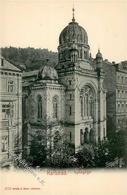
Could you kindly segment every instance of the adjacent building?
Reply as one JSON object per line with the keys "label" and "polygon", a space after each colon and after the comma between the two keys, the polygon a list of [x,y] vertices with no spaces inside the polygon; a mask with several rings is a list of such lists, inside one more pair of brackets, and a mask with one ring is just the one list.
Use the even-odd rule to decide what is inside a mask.
{"label": "adjacent building", "polygon": [[116,126],[118,129],[125,130],[126,127],[127,129],[127,61],[124,61],[118,64],[116,64]]}
{"label": "adjacent building", "polygon": [[12,162],[13,157],[14,153],[20,154],[22,151],[22,74],[21,70],[6,60],[1,56],[0,57],[0,165],[3,166],[9,166]]}
{"label": "adjacent building", "polygon": [[108,136],[112,135],[115,131],[124,130],[127,128],[127,61],[122,62],[118,64],[112,63],[111,63],[106,60],[106,61],[103,62],[104,72],[105,72],[104,87],[106,88],[107,92],[107,99],[106,97],[107,105],[107,132]]}

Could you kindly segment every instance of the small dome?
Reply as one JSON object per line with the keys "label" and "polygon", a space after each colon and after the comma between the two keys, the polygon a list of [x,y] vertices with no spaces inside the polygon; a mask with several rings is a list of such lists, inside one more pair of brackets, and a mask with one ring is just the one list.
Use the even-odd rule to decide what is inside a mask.
{"label": "small dome", "polygon": [[79,24],[73,20],[71,20],[73,21],[69,23],[68,26],[65,27],[61,33],[59,37],[59,45],[62,45],[68,43],[66,44],[71,43],[73,43],[74,42],[88,45],[88,38],[87,33],[84,29],[83,27],[79,26]]}
{"label": "small dome", "polygon": [[103,58],[101,53],[99,49],[97,55],[96,53],[96,58]]}
{"label": "small dome", "polygon": [[47,80],[45,79],[54,80],[58,80],[58,76],[57,72],[53,67],[49,66],[44,66],[39,73],[41,77],[41,78]]}

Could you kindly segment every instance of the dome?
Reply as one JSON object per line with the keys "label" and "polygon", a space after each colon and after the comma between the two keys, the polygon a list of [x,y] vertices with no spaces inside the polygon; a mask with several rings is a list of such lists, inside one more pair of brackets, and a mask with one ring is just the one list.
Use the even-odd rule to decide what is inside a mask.
{"label": "dome", "polygon": [[69,23],[63,30],[60,34],[59,39],[58,54],[58,62],[60,63],[67,62],[67,66],[69,66],[68,62],[70,62],[74,63],[78,61],[85,61],[89,60],[89,50],[90,48],[88,44],[88,38],[87,33],[84,28],[79,25],[75,20],[74,15],[74,8],[73,11],[73,15],[72,22]]}
{"label": "dome", "polygon": [[41,79],[46,79],[53,80],[57,80],[58,79],[58,75],[57,72],[53,67],[49,66],[44,66],[39,73],[39,74],[41,77]]}
{"label": "dome", "polygon": [[103,58],[101,53],[99,49],[97,55],[96,53],[96,58]]}
{"label": "dome", "polygon": [[67,43],[67,44],[70,43],[74,42],[82,44],[88,45],[88,38],[87,33],[84,29],[84,28],[80,26],[77,22],[74,21],[76,20],[71,20],[73,21],[69,23],[68,26],[65,27],[61,33],[59,37],[59,45],[63,45]]}

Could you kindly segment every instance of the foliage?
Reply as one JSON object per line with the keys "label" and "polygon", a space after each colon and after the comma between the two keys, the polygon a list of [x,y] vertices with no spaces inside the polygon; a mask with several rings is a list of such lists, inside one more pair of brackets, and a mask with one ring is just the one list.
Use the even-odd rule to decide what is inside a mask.
{"label": "foliage", "polygon": [[2,54],[5,59],[18,66],[23,65],[27,66],[26,67],[26,71],[37,69],[38,69],[43,66],[47,64],[46,59],[48,59],[48,65],[55,66],[57,63],[57,53],[55,52],[50,51],[47,49],[43,49],[37,48],[39,49],[31,48],[32,47],[25,48],[7,47],[3,48],[2,49]]}
{"label": "foliage", "polygon": [[127,131],[125,130],[121,130],[117,132],[114,132],[114,135],[108,140],[104,141],[98,145],[96,149],[95,150],[95,157],[96,167],[105,167],[109,164],[110,166],[110,163],[112,167],[120,167],[121,165],[119,163],[121,160],[122,159],[122,167],[125,161],[126,163],[127,157]]}
{"label": "foliage", "polygon": [[[108,140],[106,139],[102,141],[95,145],[89,144],[84,144],[75,154],[75,149],[73,144],[69,142],[68,138],[64,131],[64,127],[60,126],[59,131],[52,131],[53,126],[52,122],[48,127],[48,131],[46,131],[46,135],[45,135],[41,133],[45,131],[37,132],[36,132],[33,136],[31,144],[30,153],[30,154],[27,160],[31,163],[32,166],[38,166],[42,167],[46,166],[60,168],[69,168],[73,167],[88,168],[95,168],[110,167],[109,164],[113,167],[120,167],[119,163],[121,158],[127,161],[127,148],[126,150],[127,142],[127,131],[121,131],[114,133],[114,136]],[[116,160],[116,159],[118,159],[118,164]]]}
{"label": "foliage", "polygon": [[67,136],[64,132],[64,130],[62,126],[61,125],[59,131],[55,131],[54,133],[53,127],[53,123],[51,122],[52,123],[47,126],[47,125],[43,127],[44,129],[40,131],[41,130],[36,131],[34,135],[32,134],[31,133],[31,138],[30,151],[29,155],[24,156],[25,160],[29,163],[34,167],[38,166],[41,167],[48,167],[46,166],[55,167],[61,167],[61,168],[65,167],[69,167],[73,166],[72,160],[73,162],[74,149],[74,145],[68,142],[67,140]]}
{"label": "foliage", "polygon": [[[126,150],[127,142],[127,132],[125,131],[120,131],[116,133],[114,133],[114,136],[108,140],[104,140],[99,143],[95,146],[96,145],[92,146],[88,144],[86,144],[78,151],[76,155],[77,161],[77,167],[87,168],[90,167],[102,168],[107,167],[108,164],[111,164],[113,168],[114,167],[118,167],[122,166],[118,163],[122,160],[120,159],[124,159],[125,163],[127,160],[127,148]],[[124,161],[120,162],[123,163],[123,162]]]}
{"label": "foliage", "polygon": [[42,132],[37,131],[36,132],[33,137],[32,142],[31,140],[30,153],[28,157],[27,155],[26,161],[27,161],[32,165],[30,166],[36,167],[34,166],[39,166],[41,167],[45,165],[46,157],[46,145],[43,138],[44,138],[44,135],[40,133]]}
{"label": "foliage", "polygon": [[95,167],[95,160],[94,162],[95,157],[94,150],[93,146],[88,144],[84,144],[79,150],[76,154],[75,157],[76,155],[77,162],[77,166],[79,167],[86,168]]}
{"label": "foliage", "polygon": [[55,149],[52,155],[51,162],[50,160],[49,166],[62,168],[74,167],[75,165],[74,150],[74,145],[67,142],[62,143],[59,147],[58,147]]}
{"label": "foliage", "polygon": [[109,140],[110,145],[109,143],[109,151],[111,154],[112,158],[123,158],[126,162],[127,156],[127,148],[126,150],[127,146],[127,133],[126,128],[125,130],[121,130],[113,134],[115,135]]}
{"label": "foliage", "polygon": [[94,148],[95,157],[94,161],[95,159],[95,166],[98,167],[106,167],[107,162],[109,162],[113,160],[113,159],[109,151],[109,144],[108,140],[104,140],[101,142]]}
{"label": "foliage", "polygon": [[[62,129],[58,132],[57,130],[49,139],[49,135],[48,138],[48,140],[50,143],[50,146],[52,146],[52,148],[48,147],[50,148],[47,147],[47,162],[48,166],[53,167],[58,167],[65,168],[75,166],[73,165],[74,149],[74,144],[72,144],[68,141],[67,134],[65,133],[63,128],[60,128]],[[53,137],[53,142],[51,142],[50,141]]]}

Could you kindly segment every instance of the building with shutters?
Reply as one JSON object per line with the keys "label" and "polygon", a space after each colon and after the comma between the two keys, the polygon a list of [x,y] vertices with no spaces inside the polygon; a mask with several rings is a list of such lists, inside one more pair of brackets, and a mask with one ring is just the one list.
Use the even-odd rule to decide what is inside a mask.
{"label": "building with shutters", "polygon": [[12,163],[13,159],[13,156],[16,152],[19,156],[22,152],[22,71],[18,68],[6,60],[1,56],[0,57],[0,166],[8,166]]}

